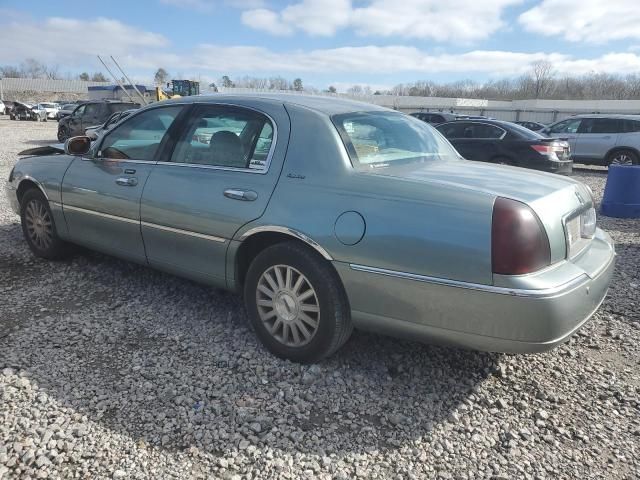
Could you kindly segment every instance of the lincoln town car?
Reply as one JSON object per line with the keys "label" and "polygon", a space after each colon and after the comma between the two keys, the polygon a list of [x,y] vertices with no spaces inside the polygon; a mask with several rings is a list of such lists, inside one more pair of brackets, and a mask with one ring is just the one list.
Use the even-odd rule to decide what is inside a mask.
{"label": "lincoln town car", "polygon": [[571,178],[504,165],[468,162],[430,125],[403,113],[368,104],[328,97],[293,95],[222,95],[189,97],[155,103],[137,111],[93,142],[82,135],[59,145],[34,149],[18,160],[7,182],[7,196],[20,218],[26,242],[36,256],[53,260],[72,254],[75,244],[238,293],[244,297],[248,321],[264,346],[275,355],[299,362],[316,362],[338,351],[355,328],[434,343],[487,351],[530,353],[548,350],[567,340],[593,315],[605,297],[614,268],[615,252],[610,236],[598,228],[591,189]]}

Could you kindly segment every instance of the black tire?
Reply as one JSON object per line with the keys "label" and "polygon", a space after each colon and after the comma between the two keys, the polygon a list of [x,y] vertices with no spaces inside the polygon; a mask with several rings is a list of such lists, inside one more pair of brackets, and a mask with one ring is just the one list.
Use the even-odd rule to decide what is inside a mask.
{"label": "black tire", "polygon": [[[315,363],[335,353],[348,339],[353,329],[350,314],[349,304],[340,279],[329,263],[313,250],[296,242],[283,242],[269,247],[257,255],[248,269],[244,286],[244,301],[250,321],[259,339],[270,352],[281,358],[301,363]],[[277,275],[274,268],[278,268],[284,273],[288,267],[292,271],[289,284],[297,284],[296,272],[304,278],[297,291],[300,292],[300,298],[295,297],[294,306],[284,306],[295,319],[286,319],[280,315],[282,308],[279,310],[274,306],[279,295],[288,295],[274,288],[271,290],[274,307],[257,306],[261,296],[269,302],[269,296],[257,287],[266,285],[265,273],[276,273],[270,277],[278,282]],[[292,341],[305,336],[303,331],[313,330],[305,345],[286,344],[285,324]],[[310,317],[300,312],[317,304],[318,311],[310,314],[315,321],[315,328],[302,317]],[[309,290],[313,291],[311,306],[301,299]],[[271,314],[274,320],[273,324],[269,324],[270,320],[263,321],[261,316]],[[294,337],[294,329],[299,333]],[[275,325],[278,321],[281,328]]]}
{"label": "black tire", "polygon": [[58,141],[61,142],[65,142],[69,137],[69,133],[68,129],[64,126],[59,126],[57,134]]}
{"label": "black tire", "polygon": [[40,190],[33,188],[25,192],[21,200],[21,220],[22,228],[25,239],[31,250],[36,256],[47,259],[55,260],[64,258],[70,254],[72,250],[71,245],[58,238],[53,216],[47,200]]}
{"label": "black tire", "polygon": [[639,165],[640,161],[638,156],[635,152],[631,150],[626,150],[624,149],[615,151],[608,155],[606,162],[607,166],[612,164],[627,165]]}

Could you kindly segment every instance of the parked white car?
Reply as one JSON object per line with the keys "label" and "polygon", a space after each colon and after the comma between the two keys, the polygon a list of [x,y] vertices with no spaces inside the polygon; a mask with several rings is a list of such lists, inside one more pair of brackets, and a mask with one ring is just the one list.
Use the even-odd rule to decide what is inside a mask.
{"label": "parked white car", "polygon": [[3,115],[7,113],[7,109],[3,101],[1,99],[0,102],[0,115]]}
{"label": "parked white car", "polygon": [[58,114],[59,106],[55,103],[43,102],[37,104],[34,109],[46,112],[46,119],[56,119]]}

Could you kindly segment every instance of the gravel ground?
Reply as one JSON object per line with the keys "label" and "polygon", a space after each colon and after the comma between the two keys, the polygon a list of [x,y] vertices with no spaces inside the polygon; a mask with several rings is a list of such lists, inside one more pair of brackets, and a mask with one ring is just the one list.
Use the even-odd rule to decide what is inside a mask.
{"label": "gravel ground", "polygon": [[[422,345],[358,332],[337,355],[319,365],[304,367],[274,358],[259,345],[250,330],[238,297],[85,250],[67,262],[50,262],[33,258],[22,238],[19,221],[0,194],[0,422],[0,478],[334,478],[338,479],[485,478],[640,478],[640,222],[599,217],[599,222],[616,240],[619,259],[610,293],[599,312],[572,341],[549,353],[527,356],[496,355]],[[0,178],[6,178],[19,150],[55,140],[55,124],[16,123],[0,116]],[[606,177],[600,172],[588,170],[575,174],[601,197]]]}

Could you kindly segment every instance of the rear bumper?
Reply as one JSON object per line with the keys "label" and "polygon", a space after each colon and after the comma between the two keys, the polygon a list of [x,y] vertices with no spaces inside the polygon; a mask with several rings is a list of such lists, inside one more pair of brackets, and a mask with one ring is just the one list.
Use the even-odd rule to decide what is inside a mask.
{"label": "rear bumper", "polygon": [[571,174],[573,169],[573,160],[563,161],[558,161],[548,160],[544,162],[544,170],[548,172],[565,175]]}
{"label": "rear bumper", "polygon": [[549,273],[549,279],[563,278],[559,270],[566,269],[574,277],[559,284],[548,284],[543,288],[545,274],[536,275],[535,289],[485,286],[419,276],[381,270],[336,262],[336,267],[343,280],[351,305],[354,324],[359,328],[431,343],[447,344],[479,350],[512,353],[531,353],[549,350],[566,341],[593,315],[606,296],[615,264],[615,254],[612,241],[606,233],[599,231],[593,247],[577,262],[565,262]]}

